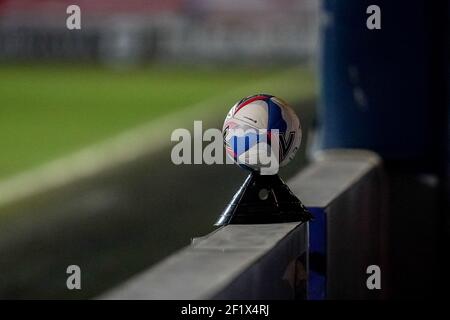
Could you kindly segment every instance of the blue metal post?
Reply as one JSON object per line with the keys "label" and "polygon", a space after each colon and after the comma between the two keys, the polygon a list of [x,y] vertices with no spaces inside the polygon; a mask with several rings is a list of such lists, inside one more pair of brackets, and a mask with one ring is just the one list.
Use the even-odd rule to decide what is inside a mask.
{"label": "blue metal post", "polygon": [[[424,297],[436,295],[438,286],[442,288],[445,275],[442,253],[448,251],[448,214],[446,204],[449,196],[444,187],[449,168],[448,95],[450,74],[448,66],[449,12],[448,1],[402,0],[322,0],[321,35],[319,126],[318,149],[341,148],[360,148],[373,150],[382,156],[389,176],[390,183],[388,227],[390,243],[388,247],[391,270],[389,275],[394,281],[393,297]],[[366,13],[369,5],[377,5],[380,9],[381,29],[369,29],[365,24],[371,13]],[[431,275],[417,280],[418,273]]]}

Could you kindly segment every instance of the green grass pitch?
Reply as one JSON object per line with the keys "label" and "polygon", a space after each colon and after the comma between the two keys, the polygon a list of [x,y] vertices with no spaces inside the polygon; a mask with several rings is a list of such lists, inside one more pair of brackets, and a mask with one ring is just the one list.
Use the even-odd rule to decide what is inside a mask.
{"label": "green grass pitch", "polygon": [[[22,171],[77,150],[87,145],[101,141],[109,137],[168,113],[173,112],[221,94],[234,88],[267,79],[282,72],[283,68],[217,68],[150,66],[136,70],[118,72],[94,66],[78,65],[1,65],[0,70],[0,179],[10,176]],[[283,76],[282,81],[291,86],[295,91],[296,86],[308,86],[307,91],[313,86],[312,73],[297,69]]]}

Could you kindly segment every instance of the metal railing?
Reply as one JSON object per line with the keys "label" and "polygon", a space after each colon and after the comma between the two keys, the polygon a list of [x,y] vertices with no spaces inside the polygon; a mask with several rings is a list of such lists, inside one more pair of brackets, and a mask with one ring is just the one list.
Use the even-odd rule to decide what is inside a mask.
{"label": "metal railing", "polygon": [[383,266],[382,256],[383,244],[383,174],[380,160],[376,154],[362,150],[331,150],[319,154],[313,163],[288,182],[291,189],[313,213],[314,220],[307,223],[293,223],[246,225],[228,225],[204,237],[195,239],[191,245],[177,252],[150,269],[136,276],[125,283],[98,298],[103,299],[286,299],[379,298],[380,292],[367,289],[366,283],[367,277],[366,270],[369,265]]}

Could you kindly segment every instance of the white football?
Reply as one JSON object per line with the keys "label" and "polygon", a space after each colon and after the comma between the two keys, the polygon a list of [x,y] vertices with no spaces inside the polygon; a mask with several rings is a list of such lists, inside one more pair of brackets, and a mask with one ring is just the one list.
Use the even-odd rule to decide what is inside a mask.
{"label": "white football", "polygon": [[[247,97],[241,100],[232,107],[225,120],[223,128],[224,143],[226,148],[227,155],[232,158],[234,162],[240,166],[250,170],[260,171],[261,168],[267,165],[266,161],[268,157],[277,162],[280,167],[284,166],[290,162],[294,157],[300,146],[301,142],[302,134],[300,121],[293,109],[286,103],[280,99],[274,96],[266,94],[259,94]],[[275,139],[271,134],[278,131],[278,139]],[[279,142],[274,146],[273,141]]]}

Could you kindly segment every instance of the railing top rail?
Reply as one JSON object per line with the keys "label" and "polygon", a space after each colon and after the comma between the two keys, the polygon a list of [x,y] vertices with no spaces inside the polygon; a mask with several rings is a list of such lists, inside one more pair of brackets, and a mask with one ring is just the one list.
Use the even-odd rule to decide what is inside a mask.
{"label": "railing top rail", "polygon": [[278,243],[299,227],[300,223],[284,223],[282,224],[248,225],[230,225],[223,227],[204,237],[196,239],[192,245],[177,252],[153,268],[106,295],[100,298],[111,299],[199,299],[210,298],[217,295],[241,274],[270,251],[275,249]]}

